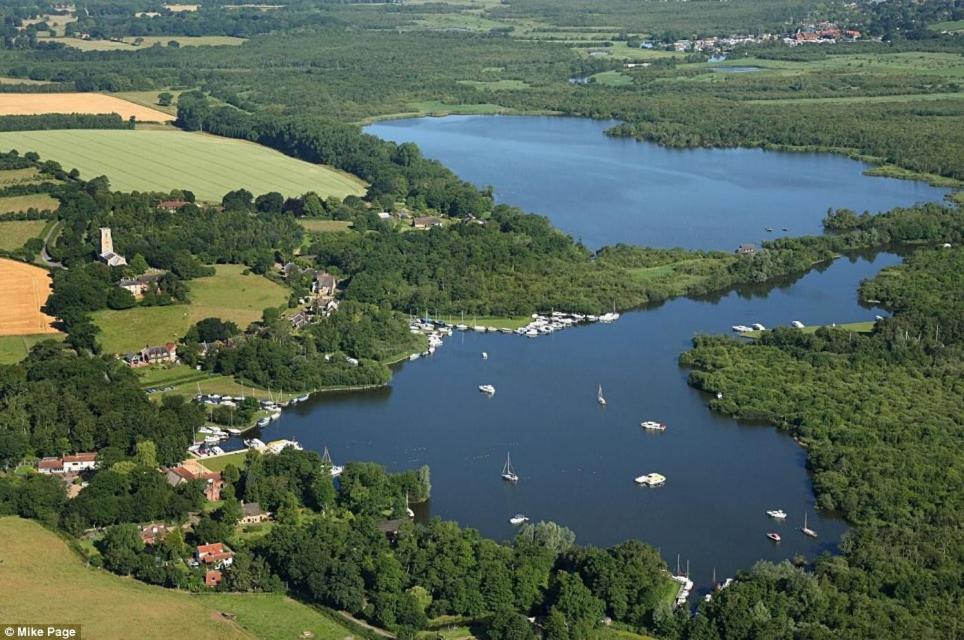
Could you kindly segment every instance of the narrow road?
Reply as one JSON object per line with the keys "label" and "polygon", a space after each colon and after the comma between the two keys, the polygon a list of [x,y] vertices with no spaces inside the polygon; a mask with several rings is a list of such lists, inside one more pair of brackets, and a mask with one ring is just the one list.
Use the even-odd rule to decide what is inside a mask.
{"label": "narrow road", "polygon": [[51,256],[47,253],[47,244],[52,234],[59,229],[61,223],[57,222],[49,228],[43,239],[43,245],[41,253],[41,258],[47,267],[52,268],[66,268],[60,263],[52,260]]}

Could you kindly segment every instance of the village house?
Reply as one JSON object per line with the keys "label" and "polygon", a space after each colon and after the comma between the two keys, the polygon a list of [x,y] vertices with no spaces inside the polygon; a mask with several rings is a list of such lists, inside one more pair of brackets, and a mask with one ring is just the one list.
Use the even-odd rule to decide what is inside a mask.
{"label": "village house", "polygon": [[739,255],[745,256],[749,256],[755,254],[756,250],[754,246],[755,245],[744,243],[737,248],[735,252]]}
{"label": "village house", "polygon": [[73,455],[58,457],[50,457],[42,458],[38,463],[38,470],[40,474],[57,475],[71,473],[78,473],[83,471],[94,470],[97,466],[96,453],[90,452],[85,452]]}
{"label": "village house", "polygon": [[160,209],[173,213],[182,207],[190,203],[184,200],[175,199],[173,200],[164,200],[159,202],[157,206]]}
{"label": "village house", "polygon": [[118,286],[128,291],[137,299],[141,299],[146,292],[156,286],[158,281],[163,277],[163,274],[144,274],[134,278],[126,279],[122,279],[118,282]]}
{"label": "village house", "polygon": [[174,528],[160,523],[151,523],[142,527],[139,531],[139,536],[145,545],[153,546],[165,538]]}
{"label": "village house", "polygon": [[259,502],[249,502],[242,505],[243,514],[240,520],[240,524],[256,524],[271,520],[271,514],[268,512],[263,510]]}
{"label": "village house", "polygon": [[125,362],[132,368],[137,368],[147,366],[154,364],[171,363],[177,363],[177,351],[175,343],[169,342],[162,346],[146,347],[139,352],[126,354],[124,357]]}
{"label": "village house", "polygon": [[329,297],[334,295],[337,287],[337,279],[335,276],[324,271],[320,271],[315,275],[312,288],[313,293],[323,296]]}
{"label": "village house", "polygon": [[427,229],[442,225],[442,221],[440,218],[432,216],[422,216],[418,217],[415,217],[412,221],[413,228],[418,229]]}
{"label": "village house", "polygon": [[221,499],[221,493],[224,483],[220,472],[201,471],[197,469],[190,469],[183,465],[177,467],[161,468],[169,485],[175,487],[187,482],[198,480],[205,482],[204,495],[208,501],[216,502]]}
{"label": "village house", "polygon": [[290,318],[290,322],[292,326],[295,330],[301,329],[310,324],[310,317],[306,311],[300,311],[294,315]]}
{"label": "village house", "polygon": [[216,569],[220,569],[231,566],[233,562],[233,553],[220,542],[216,543],[199,545],[196,549],[195,557],[198,564],[203,565],[210,566]]}
{"label": "village house", "polygon": [[100,228],[100,251],[99,258],[106,264],[111,267],[122,266],[126,266],[127,262],[124,257],[114,252],[111,229],[108,227]]}

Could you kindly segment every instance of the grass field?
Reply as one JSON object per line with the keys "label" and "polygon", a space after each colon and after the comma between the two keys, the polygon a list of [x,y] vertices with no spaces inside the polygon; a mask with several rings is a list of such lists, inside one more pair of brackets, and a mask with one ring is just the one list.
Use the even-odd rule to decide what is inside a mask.
{"label": "grass field", "polygon": [[318,233],[340,232],[350,230],[352,223],[349,221],[342,221],[321,219],[299,218],[297,221],[305,230]]}
{"label": "grass field", "polygon": [[[153,90],[151,91],[136,91],[111,93],[110,95],[136,104],[154,109],[176,116],[177,107],[176,105],[177,99],[183,90]],[[172,104],[167,106],[162,106],[157,104],[159,95],[164,92],[169,93],[173,96]]]}
{"label": "grass field", "polygon": [[38,343],[47,340],[61,340],[66,336],[61,333],[54,333],[52,334],[0,336],[0,364],[10,364],[18,362],[25,358],[31,348]]}
{"label": "grass field", "polygon": [[44,93],[40,94],[20,93],[0,93],[0,115],[28,115],[52,113],[71,113],[100,114],[117,113],[125,120],[133,116],[139,121],[169,121],[175,119],[171,115],[114,97],[96,93]]}
{"label": "grass field", "polygon": [[51,326],[53,319],[40,311],[50,293],[52,285],[48,272],[44,269],[8,259],[0,259],[0,335],[12,336],[44,334],[55,334],[59,332]]}
{"label": "grass field", "polygon": [[216,275],[189,281],[191,303],[187,305],[173,305],[161,307],[137,307],[123,311],[103,310],[93,314],[95,322],[103,330],[98,339],[108,353],[123,353],[142,348],[146,345],[155,345],[180,339],[192,324],[204,318],[215,317],[236,322],[242,329],[255,320],[259,320],[264,308],[277,307],[286,303],[289,290],[258,275],[241,275],[246,267],[239,265],[218,265]]}
{"label": "grass field", "polygon": [[[30,194],[28,195],[0,197],[0,214],[26,211],[31,208],[42,211],[46,210],[55,211],[59,206],[59,201],[47,194]],[[4,239],[0,236],[0,245],[2,245]]]}
{"label": "grass field", "polygon": [[633,82],[633,78],[619,71],[605,71],[590,76],[590,80],[597,84],[609,86],[622,86],[631,85]]}
{"label": "grass field", "polygon": [[[41,237],[41,233],[48,221],[42,220],[28,220],[26,221],[0,221],[0,250],[4,250],[11,251],[22,247],[28,239],[36,237]],[[0,198],[0,212],[3,208],[3,198]]]}
{"label": "grass field", "polygon": [[234,465],[240,469],[243,465],[247,450],[243,450],[222,456],[211,458],[206,458],[201,461],[204,466],[211,471],[215,472],[222,471],[230,464]]}
{"label": "grass field", "polygon": [[246,39],[228,36],[145,36],[140,44],[135,45],[133,37],[125,38],[121,41],[109,40],[87,40],[73,37],[37,38],[41,41],[59,43],[83,51],[134,51],[158,44],[165,47],[169,41],[177,41],[180,46],[236,46],[244,43]]}
{"label": "grass field", "polygon": [[106,174],[115,190],[167,191],[177,188],[191,189],[200,200],[219,201],[226,192],[243,187],[256,194],[277,190],[286,195],[297,195],[313,190],[323,197],[332,196],[363,195],[365,186],[359,179],[326,166],[300,161],[254,143],[200,133],[172,130],[73,130],[8,132],[0,133],[0,150],[36,151],[45,159],[55,159],[67,168],[77,168],[86,179]]}
{"label": "grass field", "polygon": [[3,622],[44,622],[82,625],[82,637],[103,640],[167,640],[171,638],[189,638],[193,640],[291,639],[342,640],[352,634],[327,616],[281,595],[269,594],[193,594],[160,588],[84,566],[82,562],[57,535],[28,520],[0,517],[0,591],[3,595]]}
{"label": "grass field", "polygon": [[[845,330],[857,333],[869,333],[874,329],[875,321],[866,321],[864,322],[858,322],[837,324],[834,326],[838,329]],[[801,332],[811,334],[816,332],[822,325],[814,325],[812,326],[807,326],[800,330]],[[762,332],[758,331],[751,331],[740,334],[744,337],[755,338],[759,336]]]}
{"label": "grass field", "polygon": [[50,84],[46,81],[40,81],[24,78],[20,78],[4,76],[0,76],[0,85],[39,85]]}
{"label": "grass field", "polygon": [[31,184],[40,181],[39,176],[39,170],[34,167],[27,167],[29,168],[4,170],[0,171],[0,188],[18,184]]}
{"label": "grass field", "polygon": [[501,80],[483,81],[459,80],[458,83],[476,88],[482,90],[491,90],[495,91],[506,90],[520,90],[528,88],[529,84],[525,81],[513,79],[499,79]]}

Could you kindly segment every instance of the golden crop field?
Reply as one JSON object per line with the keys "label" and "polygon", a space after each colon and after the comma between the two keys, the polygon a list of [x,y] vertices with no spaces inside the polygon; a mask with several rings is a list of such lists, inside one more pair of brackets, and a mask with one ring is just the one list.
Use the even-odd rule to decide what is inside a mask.
{"label": "golden crop field", "polygon": [[31,115],[53,113],[74,113],[97,114],[117,113],[124,119],[134,116],[137,121],[149,121],[166,122],[174,119],[173,115],[154,109],[109,96],[97,93],[40,93],[34,94],[0,93],[0,115]]}
{"label": "golden crop field", "polygon": [[47,271],[41,268],[12,260],[0,259],[0,335],[16,335],[55,334],[59,332],[52,326],[53,319],[40,311],[52,291],[52,284]]}

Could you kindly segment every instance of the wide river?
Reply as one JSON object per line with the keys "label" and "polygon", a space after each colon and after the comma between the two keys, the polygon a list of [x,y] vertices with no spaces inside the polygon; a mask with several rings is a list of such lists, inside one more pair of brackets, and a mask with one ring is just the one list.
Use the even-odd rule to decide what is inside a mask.
{"label": "wide river", "polygon": [[[795,279],[705,299],[679,299],[627,314],[613,325],[590,325],[535,339],[495,334],[455,333],[433,356],[400,365],[390,388],[358,393],[323,394],[284,413],[261,437],[298,439],[308,450],[330,449],[336,462],[371,459],[397,470],[429,464],[432,471],[432,501],[415,507],[419,519],[439,515],[503,540],[514,535],[507,518],[518,512],[571,527],[583,544],[607,545],[636,537],[658,548],[674,570],[678,555],[699,587],[708,587],[714,568],[720,581],[761,559],[777,560],[835,549],[846,524],[816,509],[803,449],[772,427],[740,424],[709,412],[705,395],[690,388],[677,361],[695,334],[727,332],[732,324],[785,325],[796,319],[808,324],[869,320],[882,311],[857,305],[858,282],[900,259],[892,253],[839,260]],[[941,191],[914,183],[861,177],[862,165],[842,158],[735,150],[680,152],[602,136],[603,123],[559,118],[447,118],[381,123],[368,130],[395,140],[413,140],[471,182],[494,185],[501,200],[548,214],[557,226],[592,245],[621,241],[654,245],[729,248],[739,242],[760,239],[763,225],[788,226],[793,233],[815,232],[828,205],[874,210],[942,196]],[[636,487],[632,478],[651,471],[669,477],[664,488]],[[521,481],[512,487],[499,477],[509,451]],[[649,418],[671,425],[665,433],[643,433],[638,424]],[[799,532],[805,512],[820,537],[814,541]],[[763,512],[780,507],[790,514],[785,524],[772,521]],[[596,403],[596,388],[602,384],[609,403],[605,409]],[[497,393],[489,399],[476,390],[483,383],[495,385]],[[772,544],[764,534],[778,530],[784,542]]]}

